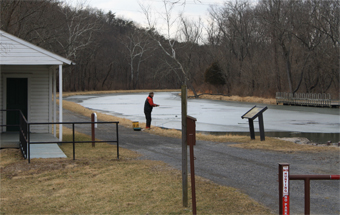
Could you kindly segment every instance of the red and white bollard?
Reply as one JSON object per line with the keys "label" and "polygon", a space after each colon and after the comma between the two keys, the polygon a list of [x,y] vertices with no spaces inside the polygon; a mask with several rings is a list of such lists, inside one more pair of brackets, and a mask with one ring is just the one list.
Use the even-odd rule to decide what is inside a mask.
{"label": "red and white bollard", "polygon": [[279,194],[280,198],[279,203],[279,214],[288,215],[290,214],[289,187],[289,164],[279,164]]}

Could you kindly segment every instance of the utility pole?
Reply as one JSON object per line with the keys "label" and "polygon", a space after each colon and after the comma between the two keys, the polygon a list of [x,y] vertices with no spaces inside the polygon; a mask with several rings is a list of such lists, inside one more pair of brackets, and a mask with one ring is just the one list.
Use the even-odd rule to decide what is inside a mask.
{"label": "utility pole", "polygon": [[183,205],[184,207],[188,207],[188,181],[187,176],[188,178],[187,169],[187,120],[187,86],[183,85],[181,89],[181,97],[182,117],[182,191]]}

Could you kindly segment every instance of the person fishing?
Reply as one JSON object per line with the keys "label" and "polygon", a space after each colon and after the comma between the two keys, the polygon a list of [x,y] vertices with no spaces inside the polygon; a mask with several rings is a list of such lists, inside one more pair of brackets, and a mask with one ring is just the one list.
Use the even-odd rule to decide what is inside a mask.
{"label": "person fishing", "polygon": [[154,93],[152,92],[150,92],[149,95],[146,100],[144,106],[144,112],[146,119],[146,129],[150,129],[151,125],[151,114],[153,107],[157,107],[159,106],[158,104],[154,104],[153,99]]}

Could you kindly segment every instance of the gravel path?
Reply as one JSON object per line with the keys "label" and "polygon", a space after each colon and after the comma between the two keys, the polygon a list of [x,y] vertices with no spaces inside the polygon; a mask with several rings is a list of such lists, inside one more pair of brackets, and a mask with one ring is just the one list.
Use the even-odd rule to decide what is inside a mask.
{"label": "gravel path", "polygon": [[[317,153],[286,153],[256,150],[238,149],[240,148],[230,147],[233,143],[217,143],[206,141],[197,141],[194,151],[196,159],[195,162],[195,174],[208,179],[218,184],[236,188],[245,193],[255,200],[270,208],[274,213],[278,213],[278,163],[290,163],[290,170],[292,175],[303,174],[340,174],[339,150],[327,152]],[[134,131],[130,128],[119,126],[119,135],[120,147],[126,148],[137,152],[143,155],[141,159],[158,160],[163,161],[177,169],[181,170],[181,140],[176,138],[170,138],[150,134],[146,132]],[[311,214],[340,214],[340,185],[339,180],[311,181]],[[290,185],[291,197],[291,214],[304,213],[304,185],[303,181],[291,181]],[[95,137],[104,140],[114,139],[115,132],[115,128],[108,126],[105,127],[99,124]],[[83,121],[90,121],[90,117],[85,117],[76,113],[65,110],[63,117],[65,122],[70,121],[80,122]],[[76,130],[83,133],[90,134],[90,126],[77,125]]]}

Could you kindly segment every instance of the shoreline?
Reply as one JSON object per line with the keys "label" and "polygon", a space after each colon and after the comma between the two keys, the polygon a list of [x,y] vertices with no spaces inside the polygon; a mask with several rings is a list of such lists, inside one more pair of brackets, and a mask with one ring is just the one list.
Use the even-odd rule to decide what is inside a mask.
{"label": "shoreline", "polygon": [[[295,139],[288,139],[284,140],[278,139],[274,137],[266,137],[266,141],[255,140],[251,140],[248,135],[241,136],[239,135],[230,135],[228,134],[219,136],[208,134],[210,135],[198,133],[196,136],[197,140],[204,140],[211,141],[219,143],[231,142],[235,143],[235,147],[254,148],[267,150],[282,151],[318,151],[329,150],[335,147],[330,147],[325,144],[297,144],[298,137]],[[90,116],[92,112],[96,112],[98,116],[98,120],[107,121],[121,121],[120,125],[122,125],[125,127],[132,128],[132,121],[127,119],[105,114],[85,108],[82,106],[76,103],[68,101],[63,101],[63,108],[79,113],[85,116]],[[121,90],[117,91],[98,91],[76,92],[68,92],[63,94],[65,97],[77,95],[103,94],[118,93],[127,93],[148,92],[152,91],[157,92],[161,92],[178,91],[176,90],[168,90],[129,90],[125,91]],[[146,130],[142,131],[162,136],[169,137],[181,138],[181,131],[173,129],[163,129],[160,127],[154,127],[150,130]],[[145,127],[145,123],[141,122],[140,127]],[[218,95],[218,100],[225,99]],[[229,100],[232,101],[237,101],[235,100]]]}
{"label": "shoreline", "polygon": [[[266,98],[251,96],[242,97],[233,95],[234,96],[219,95],[213,94],[209,94],[201,93],[203,94],[199,94],[198,99],[202,99],[219,100],[228,101],[256,103],[271,104],[276,104],[276,99],[274,98]],[[63,92],[63,97],[65,97],[77,95],[90,95],[99,94],[130,93],[147,93],[152,91],[155,92],[168,92],[170,91],[175,92],[179,92],[180,95],[181,90],[179,89],[172,89],[156,90],[152,90],[148,89],[146,90],[119,90],[97,91],[87,91],[67,92]],[[188,96],[190,99],[194,98],[193,95],[192,91],[188,90]],[[59,97],[59,95],[57,92],[57,97]]]}
{"label": "shoreline", "polygon": [[200,94],[198,98],[199,99],[205,99],[216,100],[225,101],[244,102],[253,103],[272,104],[276,104],[276,99],[274,98],[266,98],[251,96],[253,97],[248,96],[244,97],[236,96],[217,95],[207,94]]}

